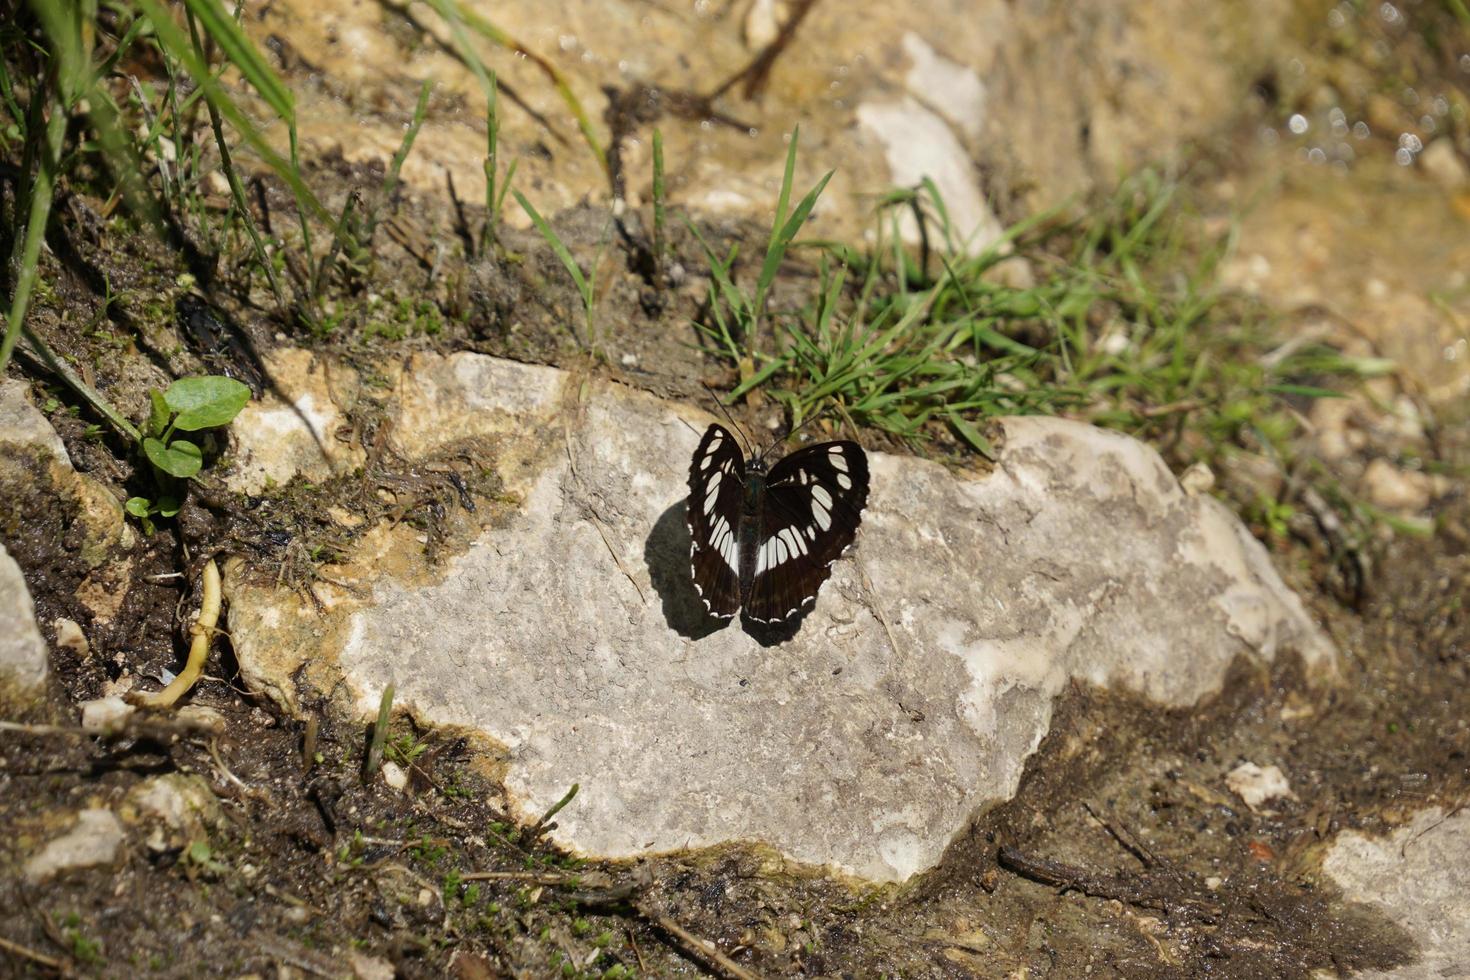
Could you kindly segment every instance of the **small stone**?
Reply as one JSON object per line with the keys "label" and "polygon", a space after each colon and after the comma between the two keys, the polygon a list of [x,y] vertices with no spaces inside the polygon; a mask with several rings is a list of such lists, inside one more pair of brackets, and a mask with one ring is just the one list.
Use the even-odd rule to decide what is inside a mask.
{"label": "small stone", "polygon": [[139,813],[159,822],[166,828],[174,832],[174,842],[177,846],[206,837],[209,829],[219,825],[222,817],[218,801],[208,784],[202,777],[171,773],[147,780],[129,792],[127,800]]}
{"label": "small stone", "polygon": [[12,444],[18,447],[37,448],[59,461],[70,462],[63,443],[42,412],[32,405],[26,394],[27,385],[19,381],[7,380],[0,383],[0,442]]}
{"label": "small stone", "polygon": [[1179,478],[1182,489],[1188,494],[1192,496],[1208,493],[1215,485],[1215,477],[1210,467],[1202,462],[1196,462],[1187,468]]}
{"label": "small stone", "polygon": [[85,634],[77,623],[70,619],[62,617],[57,619],[54,624],[58,646],[76,652],[79,656],[86,657],[90,655],[90,644]]}
{"label": "small stone", "polygon": [[216,731],[222,730],[225,726],[225,718],[219,711],[206,705],[191,704],[178,709],[175,716],[178,720]]}
{"label": "small stone", "polygon": [[1265,802],[1272,799],[1289,797],[1294,798],[1286,778],[1280,768],[1274,765],[1263,768],[1253,763],[1246,762],[1238,766],[1226,776],[1226,786],[1244,801],[1251,810],[1255,811]]}
{"label": "small stone", "polygon": [[1366,469],[1362,478],[1364,488],[1370,501],[1377,506],[1394,511],[1420,512],[1428,507],[1431,497],[1431,481],[1425,474],[1400,470],[1383,458],[1373,459]]}
{"label": "small stone", "polygon": [[385,959],[368,955],[354,950],[349,953],[348,960],[356,980],[393,980],[396,974],[394,966]]}
{"label": "small stone", "polygon": [[1419,162],[1425,173],[1441,186],[1449,190],[1458,190],[1470,182],[1470,170],[1455,148],[1451,139],[1447,137],[1441,137],[1429,143],[1419,157]]}
{"label": "small stone", "polygon": [[67,833],[51,841],[25,863],[25,876],[31,883],[38,883],[69,870],[109,865],[116,859],[125,839],[123,826],[111,810],[104,808],[90,808],[80,812],[75,827]]}
{"label": "small stone", "polygon": [[105,732],[118,730],[136,710],[120,696],[109,696],[85,702],[81,706],[81,724],[84,729],[91,732]]}
{"label": "small stone", "polygon": [[0,693],[12,685],[26,696],[36,693],[44,686],[49,672],[46,645],[34,619],[34,606],[21,570],[2,545],[0,545]]}
{"label": "small stone", "polygon": [[382,772],[385,782],[394,789],[401,791],[406,788],[408,781],[407,773],[394,762],[389,761],[382,764]]}

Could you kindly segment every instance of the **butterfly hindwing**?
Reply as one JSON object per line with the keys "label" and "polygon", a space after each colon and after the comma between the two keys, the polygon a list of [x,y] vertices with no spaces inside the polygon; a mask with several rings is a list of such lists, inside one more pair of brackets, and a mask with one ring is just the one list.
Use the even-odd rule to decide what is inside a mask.
{"label": "butterfly hindwing", "polygon": [[778,461],[767,478],[756,544],[755,573],[745,600],[746,615],[759,622],[783,622],[811,603],[831,572],[831,565],[853,543],[869,491],[869,470],[864,452],[856,442],[836,441],[805,448]]}
{"label": "butterfly hindwing", "polygon": [[721,425],[713,424],[705,432],[691,462],[687,521],[691,538],[691,562],[695,587],[709,613],[720,618],[731,618],[740,608],[739,555],[745,469],[743,456],[734,437]]}

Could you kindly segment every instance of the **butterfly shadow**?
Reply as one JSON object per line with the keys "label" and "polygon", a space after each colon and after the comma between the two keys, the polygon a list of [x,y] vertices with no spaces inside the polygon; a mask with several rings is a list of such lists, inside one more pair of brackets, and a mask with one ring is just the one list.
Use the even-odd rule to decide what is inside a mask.
{"label": "butterfly shadow", "polygon": [[[682,499],[664,511],[652,528],[645,543],[645,561],[653,588],[659,594],[666,623],[684,638],[700,639],[728,627],[731,621],[709,615],[694,586],[690,565],[691,540],[687,522],[687,500]],[[742,617],[742,624],[747,634],[763,647],[775,646],[794,637],[811,606],[783,623],[765,624]]]}

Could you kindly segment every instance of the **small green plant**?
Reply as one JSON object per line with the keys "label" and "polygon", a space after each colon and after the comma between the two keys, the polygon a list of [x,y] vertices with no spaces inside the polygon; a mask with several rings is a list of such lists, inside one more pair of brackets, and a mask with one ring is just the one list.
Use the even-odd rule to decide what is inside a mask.
{"label": "small green plant", "polygon": [[[685,221],[705,251],[710,268],[709,307],[714,323],[701,329],[717,343],[720,352],[736,363],[740,372],[740,382],[730,396],[732,400],[764,383],[785,366],[786,361],[780,357],[760,353],[760,331],[770,291],[782,262],[834,172],[828,171],[788,213],[795,171],[799,134],[799,128],[792,133],[772,226],[763,262],[753,292],[747,292],[738,285],[734,272],[738,251],[733,249],[723,260],[718,256],[693,223]],[[766,363],[757,369],[755,360],[766,355]]]}
{"label": "small green plant", "polygon": [[567,247],[551,226],[519,190],[512,189],[511,193],[532,221],[540,234],[572,278],[582,300],[584,315],[583,332],[574,335],[580,347],[595,353],[594,319],[596,292],[596,263],[591,276],[585,275]]}
{"label": "small green plant", "polygon": [[228,870],[226,865],[216,859],[208,842],[203,840],[197,840],[191,844],[185,853],[187,862],[191,867],[199,869],[215,875],[221,874]]}
{"label": "small green plant", "polygon": [[250,400],[251,390],[241,382],[223,376],[204,376],[180,379],[161,392],[150,390],[150,414],[144,430],[140,433],[139,448],[153,470],[156,490],[153,497],[135,496],[128,499],[125,506],[128,513],[138,518],[151,534],[153,516],[168,518],[177,514],[182,502],[181,482],[196,477],[203,465],[203,449],[198,443],[178,434],[198,432],[228,425]]}
{"label": "small green plant", "polygon": [[91,938],[83,933],[80,916],[75,913],[69,913],[62,920],[62,934],[67,942],[71,956],[79,963],[88,966],[97,966],[104,962],[103,948],[100,941]]}
{"label": "small green plant", "polygon": [[427,749],[427,742],[411,733],[399,733],[385,747],[385,754],[387,758],[404,767],[411,766]]}

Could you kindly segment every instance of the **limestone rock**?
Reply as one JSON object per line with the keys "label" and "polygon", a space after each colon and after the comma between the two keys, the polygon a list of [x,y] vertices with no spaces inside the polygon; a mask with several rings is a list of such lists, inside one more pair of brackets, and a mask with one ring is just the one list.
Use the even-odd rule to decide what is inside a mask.
{"label": "limestone rock", "polygon": [[1259,810],[1264,803],[1270,800],[1293,796],[1289,783],[1279,766],[1271,765],[1264,768],[1254,763],[1246,762],[1238,766],[1226,775],[1226,786],[1243,800],[1252,811]]}
{"label": "limestone rock", "polygon": [[46,645],[34,617],[34,606],[21,570],[0,543],[0,695],[10,692],[22,699],[29,699],[43,688],[49,675]]}
{"label": "limestone rock", "polygon": [[1374,839],[1351,830],[1340,834],[1324,861],[1324,870],[1342,888],[1347,899],[1374,905],[1407,931],[1419,945],[1419,960],[1391,971],[1368,971],[1355,975],[1366,980],[1433,980],[1461,974],[1470,957],[1470,813],[1463,810],[1448,814],[1436,806],[1419,812],[1410,822],[1386,839]]}
{"label": "limestone rock", "polygon": [[364,459],[362,448],[349,446],[337,440],[337,430],[345,418],[340,404],[349,403],[358,382],[354,371],[341,365],[329,371],[326,363],[307,351],[287,348],[273,351],[266,361],[275,390],[249,403],[230,427],[235,468],[230,477],[232,485],[246,493],[257,493],[270,484],[283,484],[297,473],[318,482],[350,468]]}
{"label": "limestone rock", "polygon": [[81,703],[81,726],[88,731],[102,733],[119,728],[134,713],[135,708],[120,696],[112,695]]}
{"label": "limestone rock", "polygon": [[219,825],[223,819],[218,800],[206,781],[201,776],[170,773],[144,781],[130,791],[127,798],[128,805],[139,820],[156,823],[163,832],[160,838],[173,850],[207,837],[209,831]]}
{"label": "limestone rock", "polygon": [[105,622],[115,614],[130,581],[129,553],[137,541],[119,501],[101,484],[75,470],[56,432],[26,396],[27,386],[17,380],[0,381],[0,538],[21,561],[39,548],[42,563],[78,558],[88,573],[78,589],[78,597],[98,621]]}
{"label": "limestone rock", "polygon": [[294,706],[299,679],[318,692],[347,691],[364,717],[373,714],[385,684],[426,724],[477,728],[505,747],[508,796],[523,818],[536,819],[576,781],[582,792],[558,817],[557,839],[581,851],[614,857],[739,840],[765,841],[797,859],[878,880],[900,880],[931,866],[977,808],[1009,798],[1050,721],[1053,698],[1074,678],[1137,691],[1165,705],[1188,705],[1218,689],[1228,664],[1242,654],[1265,661],[1292,649],[1318,678],[1332,673],[1336,654],[1239,521],[1213,497],[1187,495],[1153,450],[1125,436],[1051,418],[1008,418],[995,471],[961,476],[921,460],[871,453],[872,493],[858,541],[794,634],[751,630],[707,619],[690,583],[684,505],[688,461],[708,417],[623,387],[467,353],[443,359],[422,355],[396,381],[395,433],[418,433],[415,453],[468,433],[492,441],[501,478],[521,504],[437,569],[413,564],[419,545],[408,535],[379,534],[319,592],[324,612],[268,582],[227,569],[234,650],[249,683]]}
{"label": "limestone rock", "polygon": [[25,862],[24,871],[26,878],[34,884],[71,870],[110,865],[115,861],[125,841],[124,828],[114,813],[106,808],[89,808],[80,812],[75,825],[69,832],[52,840]]}
{"label": "limestone rock", "polygon": [[[858,120],[864,106],[907,107],[915,99],[926,124],[921,134],[958,150],[936,158],[971,177],[965,195],[984,185],[991,198],[1024,196],[1030,209],[1115,183],[1118,174],[1176,156],[1180,147],[1220,131],[1248,107],[1250,85],[1291,50],[1292,6],[1280,0],[1233,0],[1209,5],[1171,0],[1141,8],[1098,0],[1028,5],[997,0],[936,0],[918,7],[891,3],[812,4],[755,99],[738,87],[721,107],[739,124],[719,125],[667,118],[662,127],[676,205],[731,211],[766,223],[793,120],[802,120],[799,184],[804,189],[829,168],[838,172],[813,217],[816,236],[851,239],[864,228],[874,199],[902,180]],[[605,117],[608,91],[634,95],[636,85],[659,86],[664,93],[705,92],[749,63],[799,5],[765,1],[715,4],[695,17],[681,4],[591,4],[561,0],[505,0],[495,5],[496,25],[556,63],[594,121]],[[476,77],[455,59],[445,27],[431,17],[423,25],[441,41],[405,50],[369,7],[346,0],[282,0],[244,24],[260,38],[289,34],[298,48],[318,53],[313,66],[328,82],[321,95],[301,87],[301,138],[306,146],[337,147],[349,162],[387,160],[401,140],[401,118],[412,109],[412,96],[372,67],[392,63],[413,77],[432,77],[449,100],[480,98]],[[566,108],[532,62],[492,52],[490,67],[534,105],[536,114],[506,114],[500,134],[503,155],[521,158],[519,173],[545,215],[606,195],[606,175],[569,125],[556,123],[553,137],[572,146],[552,156],[529,151],[549,136],[538,118],[565,118]],[[457,113],[431,114],[401,172],[407,185],[441,196],[448,170],[462,199],[481,199],[484,134]],[[644,130],[621,147],[629,203],[649,199],[649,145]],[[324,93],[348,90],[358,95],[350,107]],[[504,220],[525,227],[526,216],[511,206]]]}

